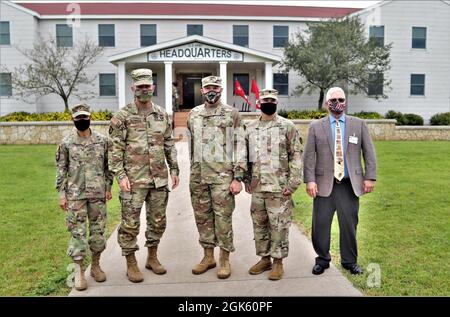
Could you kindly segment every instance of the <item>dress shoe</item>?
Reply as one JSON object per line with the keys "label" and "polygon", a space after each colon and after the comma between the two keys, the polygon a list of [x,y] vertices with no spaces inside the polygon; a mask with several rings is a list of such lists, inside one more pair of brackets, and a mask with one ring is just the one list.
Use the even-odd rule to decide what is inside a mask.
{"label": "dress shoe", "polygon": [[325,269],[328,269],[329,268],[329,264],[325,266],[318,264],[317,264],[313,267],[312,274],[316,275],[320,275],[320,274],[324,273]]}
{"label": "dress shoe", "polygon": [[351,274],[356,275],[358,275],[363,274],[363,270],[357,265],[359,264],[354,264],[352,265],[342,265],[344,269],[349,270]]}

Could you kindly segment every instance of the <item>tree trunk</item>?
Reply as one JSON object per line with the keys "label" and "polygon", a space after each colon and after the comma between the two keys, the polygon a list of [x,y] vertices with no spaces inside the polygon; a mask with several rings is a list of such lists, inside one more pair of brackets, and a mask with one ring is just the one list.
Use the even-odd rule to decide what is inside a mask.
{"label": "tree trunk", "polygon": [[60,96],[63,98],[64,102],[65,108],[64,112],[69,112],[68,98],[64,98],[66,97]]}
{"label": "tree trunk", "polygon": [[322,107],[324,100],[325,93],[323,89],[320,89],[320,94],[318,104],[318,110],[322,110]]}

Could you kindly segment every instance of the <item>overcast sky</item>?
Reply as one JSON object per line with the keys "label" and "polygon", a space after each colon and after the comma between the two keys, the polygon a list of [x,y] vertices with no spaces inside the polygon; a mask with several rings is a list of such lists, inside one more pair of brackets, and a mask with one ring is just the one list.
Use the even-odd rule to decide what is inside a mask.
{"label": "overcast sky", "polygon": [[[222,3],[245,4],[257,4],[280,5],[310,6],[340,7],[345,7],[364,8],[372,5],[381,1],[371,1],[367,0],[363,1],[332,0],[324,1],[315,1],[293,0],[272,1],[268,0],[227,0],[223,1],[219,0],[212,1],[214,0],[169,0],[165,1],[157,0],[150,0],[146,1],[140,0],[132,0],[128,2],[168,2],[199,3]],[[74,0],[73,2],[116,2],[112,0],[101,0],[97,1],[89,0]],[[17,2],[43,2],[45,1],[39,0],[17,0]],[[47,1],[50,2],[70,2],[72,1]]]}

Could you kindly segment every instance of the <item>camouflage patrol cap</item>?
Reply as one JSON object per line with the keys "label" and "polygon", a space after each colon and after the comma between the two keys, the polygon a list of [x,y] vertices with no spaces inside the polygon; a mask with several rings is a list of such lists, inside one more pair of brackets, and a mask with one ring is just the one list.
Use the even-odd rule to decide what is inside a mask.
{"label": "camouflage patrol cap", "polygon": [[131,74],[133,84],[137,86],[140,85],[153,85],[152,72],[150,69],[141,68],[143,69],[137,69],[132,71]]}
{"label": "camouflage patrol cap", "polygon": [[210,76],[202,78],[202,88],[209,85],[219,86],[222,87],[222,80],[220,77],[216,76]]}
{"label": "camouflage patrol cap", "polygon": [[277,100],[278,100],[278,91],[275,89],[264,89],[260,91],[260,95],[259,100],[271,98]]}
{"label": "camouflage patrol cap", "polygon": [[73,119],[80,115],[85,115],[89,116],[91,115],[89,106],[85,104],[76,104],[78,105],[74,105],[71,109]]}

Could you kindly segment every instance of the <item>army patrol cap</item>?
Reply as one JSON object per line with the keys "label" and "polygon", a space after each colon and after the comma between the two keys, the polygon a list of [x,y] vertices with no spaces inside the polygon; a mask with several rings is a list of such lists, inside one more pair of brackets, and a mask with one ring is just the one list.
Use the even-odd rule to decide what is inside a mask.
{"label": "army patrol cap", "polygon": [[76,116],[85,115],[89,116],[91,115],[90,111],[90,107],[84,104],[77,104],[71,108],[72,116],[74,118],[78,117]]}
{"label": "army patrol cap", "polygon": [[260,91],[260,100],[265,99],[271,98],[277,100],[278,100],[278,91],[275,89],[264,89]]}
{"label": "army patrol cap", "polygon": [[132,79],[132,83],[137,86],[140,85],[152,85],[153,83],[152,72],[150,69],[146,69],[142,68],[144,69],[137,69],[132,71],[131,74]]}
{"label": "army patrol cap", "polygon": [[220,77],[214,76],[210,76],[202,78],[202,88],[206,87],[204,86],[212,85],[222,87],[222,80]]}

